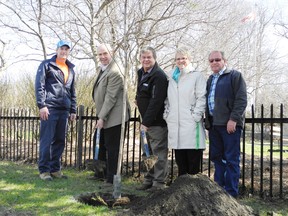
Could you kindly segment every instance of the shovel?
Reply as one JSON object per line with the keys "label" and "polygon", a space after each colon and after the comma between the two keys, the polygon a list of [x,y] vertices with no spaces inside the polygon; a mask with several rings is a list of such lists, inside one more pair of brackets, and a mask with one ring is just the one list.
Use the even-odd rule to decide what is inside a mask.
{"label": "shovel", "polygon": [[97,128],[96,136],[96,140],[95,151],[94,159],[90,160],[87,160],[86,162],[89,169],[94,171],[96,176],[97,176],[104,179],[105,178],[106,168],[106,162],[101,160],[98,160],[99,152],[100,137],[100,133],[101,129]]}
{"label": "shovel", "polygon": [[157,161],[158,159],[158,157],[154,155],[150,155],[148,142],[147,139],[145,131],[141,129],[141,131],[140,131],[143,143],[144,150],[146,155],[146,158],[143,160],[145,169],[147,170],[145,171],[148,171],[153,168],[153,167]]}
{"label": "shovel", "polygon": [[98,160],[99,152],[100,137],[100,133],[101,129],[97,128],[96,136],[96,140],[95,151],[94,160]]}

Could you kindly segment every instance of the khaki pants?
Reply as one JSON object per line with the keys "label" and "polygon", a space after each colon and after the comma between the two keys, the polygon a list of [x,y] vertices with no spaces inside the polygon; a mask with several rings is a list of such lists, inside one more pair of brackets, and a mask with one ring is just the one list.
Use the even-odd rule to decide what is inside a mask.
{"label": "khaki pants", "polygon": [[168,163],[167,156],[168,158],[168,152],[167,127],[157,126],[150,126],[146,134],[149,139],[152,152],[152,154],[158,157],[158,159],[153,168],[145,175],[143,184],[152,185],[157,187],[158,186],[163,186],[165,183],[167,175]]}

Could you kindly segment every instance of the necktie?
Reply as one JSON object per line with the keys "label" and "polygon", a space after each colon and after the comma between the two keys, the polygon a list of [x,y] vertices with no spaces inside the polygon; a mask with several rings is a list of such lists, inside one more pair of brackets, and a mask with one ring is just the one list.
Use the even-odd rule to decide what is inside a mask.
{"label": "necktie", "polygon": [[101,70],[97,78],[96,83],[98,82],[104,71],[102,70]]}

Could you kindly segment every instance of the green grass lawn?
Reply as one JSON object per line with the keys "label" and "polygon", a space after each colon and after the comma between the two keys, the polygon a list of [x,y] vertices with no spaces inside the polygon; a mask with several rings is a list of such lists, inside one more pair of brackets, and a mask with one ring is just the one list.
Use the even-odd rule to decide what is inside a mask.
{"label": "green grass lawn", "polygon": [[[273,150],[272,155],[273,153],[273,158],[279,159],[280,157],[280,147],[278,144],[274,144],[273,146]],[[271,153],[270,150],[270,145],[269,143],[265,143],[267,144],[263,145],[263,157],[269,157]],[[261,147],[260,143],[255,141],[254,150],[254,155],[260,157],[261,155]],[[248,143],[246,143],[245,148],[245,153],[249,155],[253,154],[252,153],[252,145]],[[286,151],[282,152],[283,159],[288,159],[288,147],[286,144],[284,147],[283,145],[283,150],[285,150]],[[241,143],[241,151],[243,151],[243,146]]]}
{"label": "green grass lawn", "polygon": [[259,199],[261,198],[254,197],[252,198],[245,198],[239,201],[243,204],[252,207],[257,216],[288,216],[288,201],[286,200],[282,200],[266,201]]}
{"label": "green grass lawn", "polygon": [[[101,189],[102,181],[88,180],[87,178],[93,174],[89,171],[78,171],[72,168],[64,170],[65,175],[69,175],[69,179],[58,179],[51,181],[44,181],[39,178],[37,167],[35,165],[19,164],[1,161],[0,164],[0,215],[10,215],[10,214],[4,214],[5,211],[15,215],[19,213],[26,215],[70,215],[114,215],[115,211],[111,210],[106,207],[96,207],[83,204],[76,201],[74,197],[81,194],[89,192],[105,192],[105,189]],[[134,182],[130,182],[124,179],[122,183],[123,192],[135,188]],[[112,195],[113,188],[107,189]]]}
{"label": "green grass lawn", "polygon": [[[70,178],[66,180],[58,179],[48,182],[41,180],[38,175],[37,165],[30,165],[12,162],[0,161],[0,216],[18,215],[24,216],[37,215],[54,215],[65,215],[70,216],[77,215],[115,215],[117,209],[109,209],[106,207],[97,207],[86,205],[75,200],[75,196],[85,193],[96,192],[112,192],[113,188],[103,189],[103,183],[99,181],[88,180],[87,178],[92,175],[92,171],[80,171],[70,168],[63,171]],[[260,216],[269,215],[288,215],[288,209],[287,200],[274,202],[263,201],[255,197],[238,200],[242,203],[252,207]],[[147,195],[144,192],[140,193],[134,189],[140,184],[130,179],[124,178],[122,184],[122,194]]]}

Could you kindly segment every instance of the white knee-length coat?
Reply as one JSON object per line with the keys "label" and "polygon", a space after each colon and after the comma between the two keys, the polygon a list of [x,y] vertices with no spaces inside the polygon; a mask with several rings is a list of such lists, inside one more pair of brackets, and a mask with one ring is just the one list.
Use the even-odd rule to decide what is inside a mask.
{"label": "white knee-length coat", "polygon": [[163,116],[167,123],[168,129],[168,147],[174,149],[205,149],[206,146],[205,141],[205,130],[203,126],[203,115],[205,111],[206,101],[205,95],[206,93],[206,80],[204,76],[201,72],[195,71],[191,64],[188,64],[180,73],[178,84],[172,77],[175,69],[168,73],[169,80],[168,91],[165,109]]}

